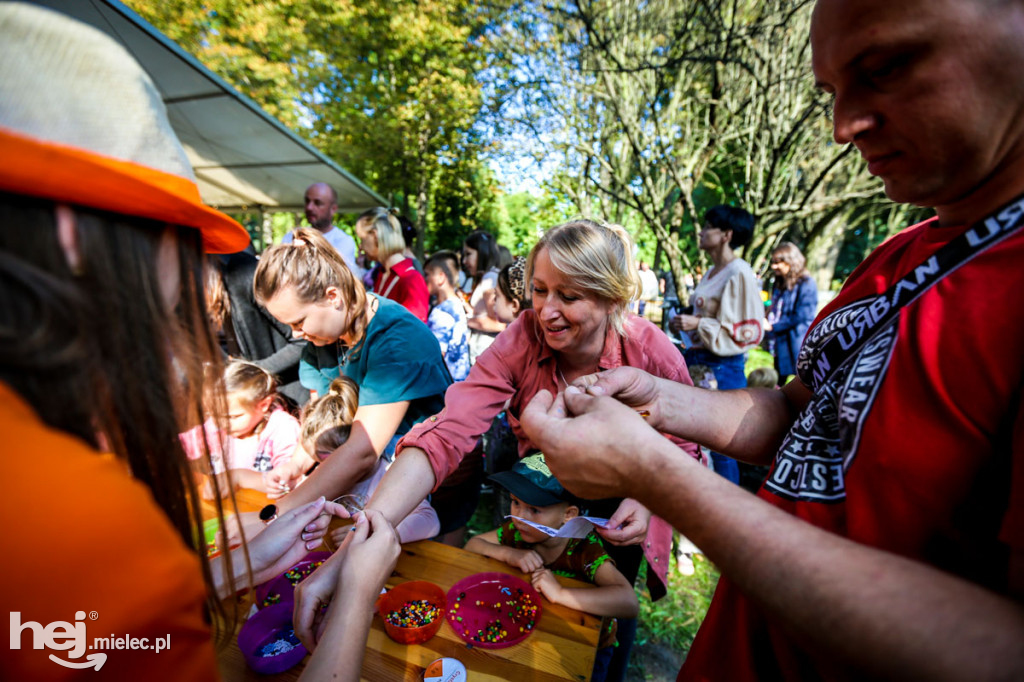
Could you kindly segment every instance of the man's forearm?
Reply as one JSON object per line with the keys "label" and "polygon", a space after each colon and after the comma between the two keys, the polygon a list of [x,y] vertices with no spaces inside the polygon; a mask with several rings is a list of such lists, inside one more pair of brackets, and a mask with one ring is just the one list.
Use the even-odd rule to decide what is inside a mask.
{"label": "man's forearm", "polygon": [[667,442],[637,477],[635,495],[694,542],[747,595],[758,603],[773,621],[793,632],[809,647],[845,666],[863,669],[867,676],[906,679],[1022,679],[1024,668],[1024,611],[1019,604],[924,564],[856,543],[820,529],[768,504],[686,458],[679,458]]}
{"label": "man's forearm", "polygon": [[696,442],[734,458],[754,464],[769,464],[796,416],[797,409],[791,396],[784,391],[765,389],[742,389],[726,391],[711,391],[660,379],[663,418],[659,430]]}

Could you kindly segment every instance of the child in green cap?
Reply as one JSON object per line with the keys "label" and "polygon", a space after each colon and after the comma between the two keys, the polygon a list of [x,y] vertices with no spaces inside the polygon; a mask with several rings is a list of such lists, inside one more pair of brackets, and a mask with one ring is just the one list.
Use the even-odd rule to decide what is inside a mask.
{"label": "child in green cap", "polygon": [[[638,612],[638,602],[632,586],[619,571],[607,553],[599,537],[592,531],[584,538],[553,537],[514,518],[509,518],[500,528],[472,537],[464,549],[507,563],[530,575],[534,588],[551,602],[604,617],[599,648],[591,680],[596,682],[605,678],[615,641],[615,617],[634,618]],[[519,460],[512,469],[489,476],[490,480],[507,489],[511,497],[511,515],[557,530],[581,513],[576,499],[562,487],[546,465],[542,454],[535,454]],[[593,583],[596,588],[567,588],[558,583],[555,574]]]}

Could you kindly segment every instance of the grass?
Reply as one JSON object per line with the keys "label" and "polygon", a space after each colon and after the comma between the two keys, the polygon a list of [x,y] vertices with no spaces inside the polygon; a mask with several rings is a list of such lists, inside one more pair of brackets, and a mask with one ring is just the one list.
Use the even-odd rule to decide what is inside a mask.
{"label": "grass", "polygon": [[[717,568],[701,554],[693,555],[694,575],[684,576],[676,570],[674,563],[669,573],[668,594],[657,602],[652,602],[644,589],[636,587],[640,610],[637,635],[631,657],[627,679],[657,682],[661,680],[674,680],[709,607],[719,576]],[[642,578],[635,583],[641,587],[644,583]]]}

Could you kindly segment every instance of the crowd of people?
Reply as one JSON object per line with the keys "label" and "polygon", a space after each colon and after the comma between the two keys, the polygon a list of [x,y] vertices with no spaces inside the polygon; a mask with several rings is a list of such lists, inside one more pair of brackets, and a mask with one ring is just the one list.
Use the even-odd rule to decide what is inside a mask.
{"label": "crowd of people", "polygon": [[[743,207],[715,205],[702,214],[699,247],[711,265],[692,285],[662,286],[624,228],[583,218],[548,227],[528,253],[514,254],[480,229],[419,263],[412,224],[393,210],[375,207],[356,217],[353,236],[336,224],[337,193],[323,182],[306,190],[306,222],[256,258],[244,227],[201,203],[191,169],[151,81],[131,56],[104,34],[34,5],[0,2],[0,146],[9,162],[1,172],[0,305],[0,414],[15,470],[3,546],[13,562],[1,592],[12,613],[12,647],[0,655],[4,672],[20,679],[56,679],[65,671],[24,643],[35,631],[21,622],[66,623],[83,602],[104,615],[104,630],[175,639],[156,667],[145,649],[110,657],[107,675],[215,679],[214,640],[232,628],[223,598],[271,578],[322,544],[331,517],[355,517],[355,530],[337,536],[338,551],[295,589],[296,636],[313,652],[304,677],[357,679],[373,602],[396,562],[400,543],[432,537],[502,561],[528,574],[544,598],[606,618],[592,680],[623,680],[636,631],[635,583],[646,562],[646,585],[655,600],[666,594],[674,530],[707,555],[723,573],[713,604],[679,675],[684,680],[903,678],[1014,679],[1024,676],[1024,441],[1022,323],[1012,302],[1022,295],[1016,264],[1024,247],[1024,4],[1016,0],[817,0],[811,32],[815,78],[832,97],[835,140],[858,148],[893,200],[934,208],[936,217],[902,231],[871,254],[823,311],[799,246],[783,241],[771,251],[768,291],[741,255],[757,225]],[[222,529],[232,488],[254,488],[274,501],[258,514],[239,515],[243,544],[210,558],[199,540],[203,501],[213,504]],[[485,477],[509,502],[496,529],[465,539]],[[536,527],[558,528],[580,514],[609,520],[584,538],[550,537]],[[486,456],[483,435],[503,432],[515,446],[511,459]],[[775,368],[746,373],[747,353],[762,344],[773,353]],[[562,588],[552,571],[594,583],[585,591]],[[661,301],[664,329],[642,316]]]}

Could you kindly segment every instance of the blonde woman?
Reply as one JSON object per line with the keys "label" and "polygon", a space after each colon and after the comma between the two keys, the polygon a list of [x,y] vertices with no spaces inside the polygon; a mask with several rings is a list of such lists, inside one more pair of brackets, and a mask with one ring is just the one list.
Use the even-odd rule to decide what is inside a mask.
{"label": "blonde woman", "polygon": [[[292,328],[294,335],[309,341],[300,361],[300,381],[318,396],[328,395],[331,382],[343,374],[359,385],[359,406],[355,414],[350,436],[295,490],[281,500],[280,507],[286,510],[322,495],[332,500],[372,472],[383,454],[390,461],[396,441],[415,424],[442,410],[444,392],[451,381],[437,341],[426,326],[399,304],[374,293],[368,293],[329,243],[315,230],[299,229],[293,244],[273,246],[264,253],[256,273],[254,289],[257,300],[275,317]],[[292,487],[298,481],[281,479],[274,481],[283,488]]]}
{"label": "blonde woman", "polygon": [[[682,357],[662,331],[648,321],[627,313],[627,305],[638,292],[638,277],[630,255],[633,243],[623,228],[579,219],[550,229],[528,255],[526,279],[532,291],[532,308],[522,312],[479,358],[465,381],[453,385],[447,392],[444,411],[411,431],[398,446],[400,453],[369,504],[394,522],[401,519],[455,469],[506,404],[509,422],[519,441],[519,454],[524,457],[534,447],[518,424],[520,412],[539,390],[560,391],[581,376],[627,364],[675,381],[692,384]],[[611,551],[619,568],[632,583],[645,553],[649,560],[648,582],[655,598],[664,594],[672,530],[633,500],[606,500],[590,504],[590,513],[612,519],[611,530],[601,532],[605,539],[615,545]],[[306,641],[312,644],[309,626],[317,596],[325,600],[333,586],[329,563],[322,579],[314,581],[297,601],[296,624]],[[700,457],[696,444],[677,439],[681,456]],[[623,659],[627,655],[633,631],[629,623],[622,627],[627,640],[620,642]]]}
{"label": "blonde woman", "polygon": [[413,259],[405,254],[406,245],[399,219],[385,208],[374,208],[362,214],[356,222],[356,234],[359,239],[360,247],[368,257],[381,264],[382,269],[378,270],[373,280],[373,290],[381,296],[397,302],[422,321],[426,323],[429,310],[429,296],[423,274],[416,269]]}

